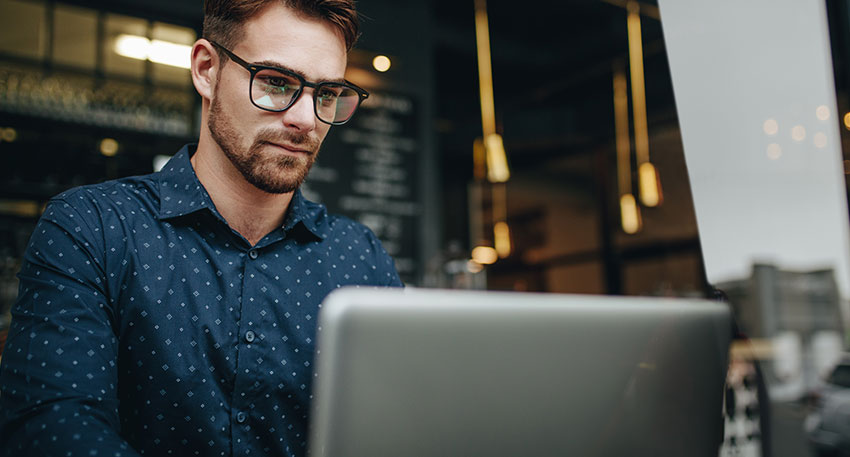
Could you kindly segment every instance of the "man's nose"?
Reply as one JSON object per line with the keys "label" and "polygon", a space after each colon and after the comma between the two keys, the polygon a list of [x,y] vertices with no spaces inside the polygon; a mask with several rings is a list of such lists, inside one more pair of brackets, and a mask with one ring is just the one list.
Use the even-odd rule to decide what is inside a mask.
{"label": "man's nose", "polygon": [[311,91],[305,89],[293,105],[284,112],[283,121],[285,125],[297,130],[306,132],[314,129],[317,121],[315,114],[313,97]]}

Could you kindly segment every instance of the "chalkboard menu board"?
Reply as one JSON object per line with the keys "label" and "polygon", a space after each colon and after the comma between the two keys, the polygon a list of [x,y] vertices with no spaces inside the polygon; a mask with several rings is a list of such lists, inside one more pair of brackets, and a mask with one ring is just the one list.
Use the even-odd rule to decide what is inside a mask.
{"label": "chalkboard menu board", "polygon": [[395,260],[400,275],[406,283],[414,283],[419,276],[419,229],[422,225],[417,168],[421,155],[421,146],[417,105],[410,96],[385,93],[372,93],[348,124],[331,128],[317,159],[302,189],[308,199],[325,204],[330,212],[345,215],[370,227],[380,239],[384,247]]}

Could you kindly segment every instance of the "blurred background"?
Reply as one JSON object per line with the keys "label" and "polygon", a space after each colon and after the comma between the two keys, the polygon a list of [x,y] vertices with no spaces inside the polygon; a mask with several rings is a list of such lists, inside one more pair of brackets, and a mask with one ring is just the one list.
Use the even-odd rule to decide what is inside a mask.
{"label": "blurred background", "polygon": [[[698,224],[673,82],[658,1],[649,0],[541,0],[526,8],[514,2],[470,0],[360,0],[363,36],[351,54],[347,78],[373,93],[349,125],[332,129],[304,189],[306,196],[370,226],[393,256],[404,281],[410,286],[572,293],[698,297],[728,297],[737,313],[741,335],[750,341],[734,346],[726,406],[726,441],[720,455],[812,455],[850,447],[850,400],[835,411],[824,411],[847,394],[850,378],[841,363],[846,345],[847,299],[841,289],[843,265],[787,265],[767,255],[747,259],[746,271],[716,279],[707,274],[705,217]],[[70,187],[154,171],[184,144],[196,140],[201,106],[188,74],[188,49],[201,34],[202,1],[179,0],[0,0],[0,330],[8,327],[8,311],[17,294],[16,275],[26,243],[47,199]],[[841,177],[850,172],[850,77],[850,1],[809,2],[821,13],[834,100],[813,105],[812,113],[836,132],[828,165]],[[755,127],[769,136],[785,124],[769,117]],[[766,161],[780,160],[783,150],[770,145],[756,152]],[[841,182],[840,196],[842,224],[846,225],[846,182]],[[828,141],[811,130],[806,140],[823,149]],[[828,247],[846,260],[846,240]],[[747,224],[730,216],[726,225]],[[800,240],[818,238],[816,233],[803,233]],[[841,425],[828,425],[832,413]]]}

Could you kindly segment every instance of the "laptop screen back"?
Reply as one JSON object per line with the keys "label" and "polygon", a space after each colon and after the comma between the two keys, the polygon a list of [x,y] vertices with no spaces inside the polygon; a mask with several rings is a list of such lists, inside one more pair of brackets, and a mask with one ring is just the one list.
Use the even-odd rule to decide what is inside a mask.
{"label": "laptop screen back", "polygon": [[691,300],[420,290],[359,290],[338,290],[326,300],[320,322],[311,444],[311,456],[369,456],[664,455],[715,455],[722,438],[722,398],[730,333],[729,310],[719,303]]}

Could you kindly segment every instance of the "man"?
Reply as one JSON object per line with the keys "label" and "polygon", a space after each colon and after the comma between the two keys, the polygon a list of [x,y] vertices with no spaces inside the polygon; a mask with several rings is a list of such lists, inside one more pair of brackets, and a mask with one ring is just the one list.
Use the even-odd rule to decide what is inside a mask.
{"label": "man", "polygon": [[298,191],[331,124],[345,123],[367,94],[343,79],[348,51],[358,34],[353,2],[346,0],[207,0],[203,37],[192,48],[192,79],[202,99],[202,129],[197,146],[186,146],[158,173],[69,190],[51,201],[35,231],[19,276],[21,285],[0,373],[0,451],[8,455],[125,456],[141,454],[161,456],[301,455],[305,452],[317,315],[322,298],[342,285],[401,286],[392,262],[370,230],[348,219],[327,215],[324,207],[305,200]]}

